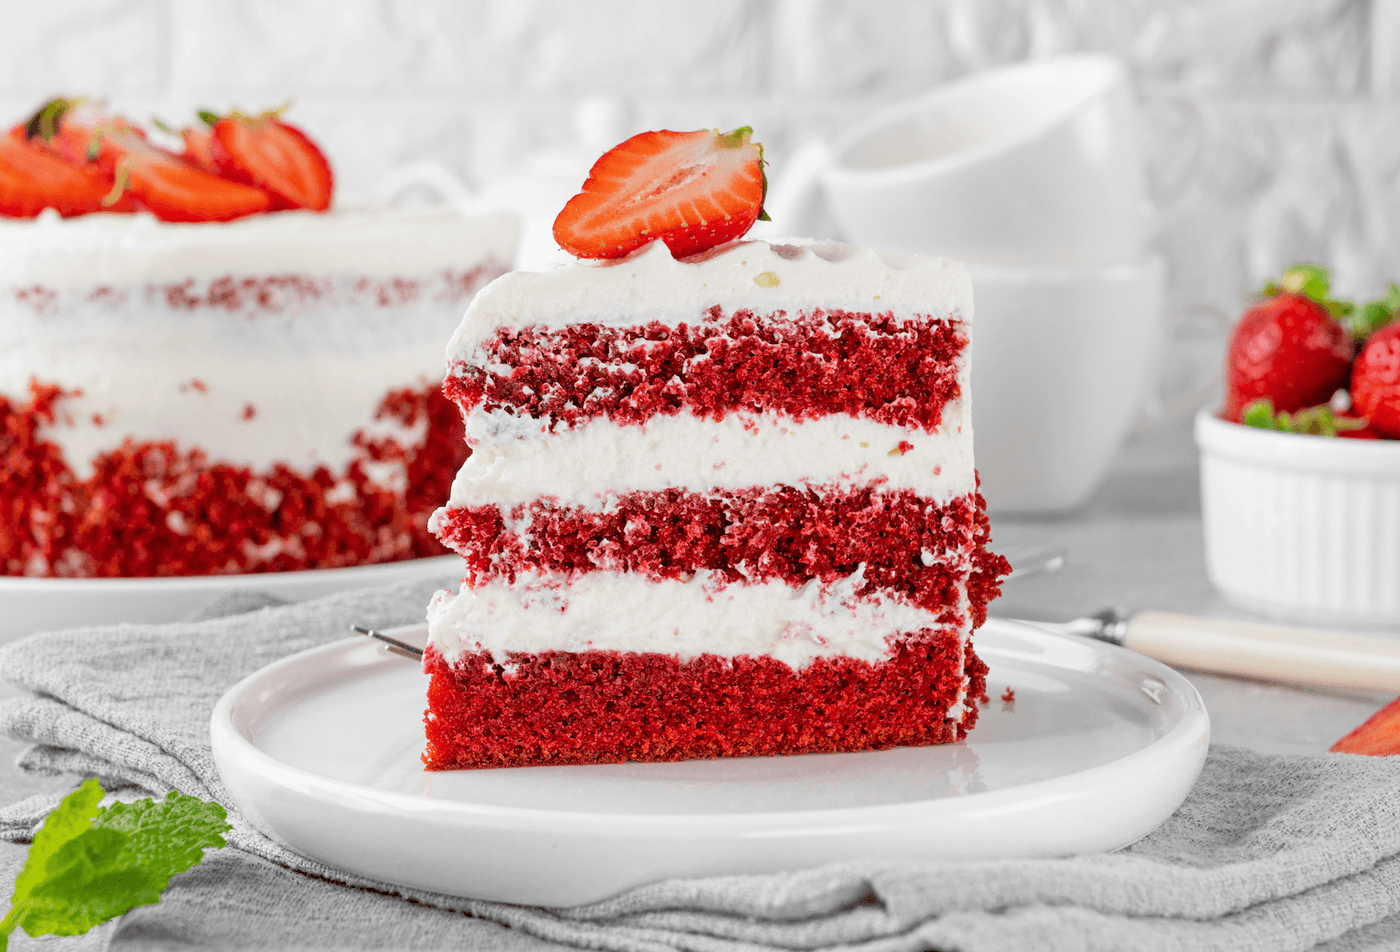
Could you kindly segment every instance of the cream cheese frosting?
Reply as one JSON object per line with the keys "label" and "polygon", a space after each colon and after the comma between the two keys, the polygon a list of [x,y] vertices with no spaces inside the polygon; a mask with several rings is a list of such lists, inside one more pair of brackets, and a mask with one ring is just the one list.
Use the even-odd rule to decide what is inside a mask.
{"label": "cream cheese frosting", "polygon": [[677,261],[662,242],[654,242],[626,258],[604,263],[578,263],[540,272],[515,272],[493,282],[478,295],[448,346],[449,360],[481,361],[473,347],[502,326],[540,325],[551,328],[582,322],[632,326],[657,321],[670,324],[695,320],[698,314],[720,302],[728,312],[749,308],[762,313],[844,309],[858,311],[934,314],[969,323],[972,319],[972,289],[966,268],[956,262],[899,253],[882,253],[841,243],[794,240],[774,243],[753,240],[735,242],[705,254]]}
{"label": "cream cheese frosting", "polygon": [[867,485],[875,482],[892,489],[909,489],[940,505],[975,488],[966,398],[957,398],[944,408],[943,425],[933,434],[840,414],[798,422],[774,413],[731,413],[719,421],[698,418],[689,412],[650,418],[644,425],[621,425],[602,417],[555,434],[539,433],[541,425],[504,413],[476,414],[468,418],[473,453],[455,478],[450,506],[515,505],[544,494],[568,505],[597,508],[609,492],[681,489],[693,492],[772,485]]}
{"label": "cream cheese frosting", "polygon": [[428,275],[447,269],[461,269],[492,255],[503,267],[511,264],[521,228],[517,217],[504,213],[468,217],[441,205],[414,208],[350,209],[329,212],[289,211],[248,217],[231,222],[171,223],[158,221],[150,214],[94,214],[66,220],[48,212],[33,220],[0,219],[0,288],[43,287],[61,291],[109,286],[121,288],[240,275],[296,274],[317,277],[349,275],[382,278]]}
{"label": "cream cheese frosting", "polygon": [[[380,402],[390,391],[433,387],[445,375],[442,346],[460,320],[463,289],[456,284],[481,267],[481,282],[510,266],[520,226],[509,214],[470,217],[437,206],[425,208],[276,213],[225,223],[171,224],[143,215],[91,215],[65,221],[47,214],[34,221],[0,220],[0,393],[23,404],[31,379],[81,393],[59,403],[60,417],[43,435],[58,444],[79,479],[91,475],[93,457],[126,441],[172,440],[184,448],[199,447],[212,459],[263,470],[278,461],[306,473],[323,464],[336,472],[357,453],[352,436],[392,437],[405,446],[421,438],[421,429],[374,417]],[[257,304],[176,306],[159,290],[162,283],[201,285],[227,278],[265,279],[281,275],[322,280],[326,289],[271,311]],[[388,301],[354,290],[365,280],[414,290]],[[52,297],[25,297],[35,287]]]}
{"label": "cream cheese frosting", "polygon": [[[642,425],[620,425],[603,416],[551,433],[543,422],[500,411],[472,410],[466,421],[473,453],[454,483],[450,507],[521,504],[543,497],[571,506],[599,508],[621,493],[679,488],[695,492],[756,486],[837,484],[907,488],[937,504],[975,490],[967,351],[958,358],[957,379],[962,395],[948,402],[934,434],[840,414],[799,421],[773,412],[729,414],[721,420],[700,419],[688,411],[652,417]],[[891,637],[939,625],[933,613],[874,594],[855,597],[861,572],[834,585],[791,586],[781,581],[726,585],[702,570],[687,581],[650,579],[636,574],[597,571],[570,578],[522,575],[514,586],[498,579],[437,596],[428,614],[432,641],[450,662],[466,651],[484,650],[503,660],[509,652],[609,650],[695,655],[769,654],[799,669],[819,657],[842,655],[873,661],[887,657]],[[961,264],[907,255],[886,255],[837,243],[742,241],[678,262],[659,241],[619,261],[505,275],[479,293],[448,346],[449,367],[465,361],[498,373],[482,345],[501,327],[561,327],[585,321],[621,327],[695,320],[713,306],[765,315],[840,309],[954,320],[967,331],[973,315],[971,284]]]}
{"label": "cream cheese frosting", "polygon": [[500,663],[508,661],[508,652],[575,651],[589,650],[673,654],[685,661],[705,653],[726,657],[767,654],[798,670],[820,657],[846,656],[874,662],[888,656],[890,637],[939,626],[935,614],[876,595],[857,598],[852,594],[862,581],[864,566],[851,576],[826,585],[814,580],[795,588],[780,581],[732,585],[717,584],[708,571],[697,572],[690,580],[652,580],[631,573],[594,572],[567,581],[556,576],[521,575],[513,585],[495,581],[457,593],[439,592],[427,612],[436,645],[450,663],[467,651],[487,651]]}

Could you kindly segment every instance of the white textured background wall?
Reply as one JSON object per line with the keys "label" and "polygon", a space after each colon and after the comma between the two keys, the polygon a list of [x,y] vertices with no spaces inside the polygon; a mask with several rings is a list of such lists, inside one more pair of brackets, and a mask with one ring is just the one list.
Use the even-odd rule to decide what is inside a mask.
{"label": "white textured background wall", "polygon": [[45,0],[39,3],[4,0],[4,29],[0,33],[0,118],[20,119],[53,93],[100,95],[131,114],[185,122],[196,107],[257,109],[293,100],[292,117],[323,143],[335,164],[343,195],[364,194],[390,168],[412,158],[436,158],[478,187],[514,169],[533,151],[569,144],[574,105],[585,97],[614,96],[624,105],[625,133],[645,128],[756,127],[777,175],[797,143],[833,131],[876,106],[995,64],[1074,51],[1109,51],[1130,63],[1143,106],[1150,171],[1162,190],[1175,193],[1159,241],[1171,264],[1172,362],[1217,360],[1219,334],[1209,314],[1234,313],[1266,276],[1301,258],[1332,264],[1344,290],[1370,295],[1400,271],[1400,0],[713,0],[685,4],[668,0],[313,0]]}

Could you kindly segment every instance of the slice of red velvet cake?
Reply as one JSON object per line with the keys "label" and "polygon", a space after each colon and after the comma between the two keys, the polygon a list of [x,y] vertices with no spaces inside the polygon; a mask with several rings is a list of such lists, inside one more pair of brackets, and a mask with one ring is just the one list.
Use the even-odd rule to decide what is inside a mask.
{"label": "slice of red velvet cake", "polygon": [[678,262],[659,241],[622,260],[504,276],[478,294],[449,347],[448,395],[462,408],[472,452],[431,528],[468,561],[460,593],[441,592],[429,608],[427,766],[438,769],[830,752],[954,742],[974,725],[986,671],[968,642],[1008,565],[986,549],[989,531],[973,469],[968,352],[972,302],[970,282],[960,264],[823,243],[775,244],[746,240]]}

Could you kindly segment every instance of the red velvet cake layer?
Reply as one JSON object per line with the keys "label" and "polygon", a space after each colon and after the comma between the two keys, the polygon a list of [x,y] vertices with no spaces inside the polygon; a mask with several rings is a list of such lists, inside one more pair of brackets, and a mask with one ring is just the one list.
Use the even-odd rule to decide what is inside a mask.
{"label": "red velvet cake layer", "polygon": [[[43,438],[43,428],[54,422],[63,393],[58,387],[31,383],[31,401],[16,405],[0,394],[0,536],[0,575],[95,577],[177,576],[332,568],[441,554],[445,551],[426,528],[427,518],[449,493],[452,476],[468,456],[460,415],[436,387],[391,392],[380,403],[377,418],[393,418],[407,426],[427,420],[424,441],[410,446],[356,435],[357,457],[338,475],[321,466],[308,476],[280,465],[261,472],[211,459],[201,450],[162,442],[127,443],[96,458],[92,478],[78,479],[57,445]],[[401,461],[407,473],[407,491],[395,491],[371,481],[364,470],[367,463]]]}
{"label": "red velvet cake layer", "polygon": [[[431,769],[580,764],[851,751],[954,742],[963,738],[976,722],[976,701],[984,695],[986,668],[968,646],[962,665],[963,648],[955,630],[908,633],[887,661],[874,664],[846,657],[818,659],[799,671],[766,655],[731,658],[705,654],[685,662],[672,655],[588,651],[512,655],[504,666],[485,653],[469,654],[450,666],[431,645],[424,660],[430,679],[425,764]],[[962,689],[964,663],[969,677],[965,712],[954,721],[946,715]]]}
{"label": "red velvet cake layer", "polygon": [[[851,575],[864,563],[864,583],[855,594],[887,593],[932,612],[958,609],[961,588],[970,571],[976,624],[981,624],[987,602],[999,592],[996,579],[1010,569],[1003,559],[986,551],[989,526],[980,494],[957,498],[942,506],[934,505],[910,491],[860,487],[809,487],[773,486],[699,494],[680,490],[622,493],[600,511],[563,506],[547,496],[504,513],[496,505],[446,510],[434,523],[439,537],[467,560],[466,583],[476,585],[500,577],[512,582],[520,571],[549,571],[571,577],[594,571],[630,572],[656,579],[687,579],[699,570],[713,570],[724,583],[783,581],[795,588],[814,578],[826,582]],[[506,520],[528,526],[526,538],[507,528]]]}
{"label": "red velvet cake layer", "polygon": [[[641,424],[654,415],[675,415],[685,408],[701,418],[720,419],[732,411],[775,411],[800,421],[840,413],[894,425],[936,431],[944,405],[959,395],[956,360],[968,342],[952,321],[941,319],[896,320],[892,314],[816,311],[789,317],[779,314],[758,316],[746,309],[727,316],[716,306],[694,324],[613,327],[583,322],[560,328],[502,327],[482,345],[479,363],[453,365],[446,384],[449,395],[464,409],[501,410],[548,422],[553,430],[603,416],[621,424]],[[505,365],[508,374],[486,369]]]}

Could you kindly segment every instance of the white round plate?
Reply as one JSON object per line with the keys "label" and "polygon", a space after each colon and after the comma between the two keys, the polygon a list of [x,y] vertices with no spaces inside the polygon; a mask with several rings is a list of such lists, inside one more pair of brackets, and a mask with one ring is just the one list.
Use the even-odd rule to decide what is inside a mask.
{"label": "white round plate", "polygon": [[[993,619],[975,635],[976,650],[991,668],[988,703],[965,744],[859,753],[661,763],[429,772],[421,766],[426,678],[416,666],[367,639],[350,639],[289,657],[247,677],[223,696],[212,717],[212,751],[225,786],[255,827],[300,854],[371,879],[455,895],[533,905],[568,906],[600,900],[634,886],[673,877],[776,872],[853,859],[945,860],[1048,856],[1117,849],[1150,832],[1179,806],[1201,770],[1209,739],[1208,717],[1198,693],[1184,678],[1158,662],[1120,648]],[[399,638],[422,645],[427,633],[420,627],[398,631]],[[1009,685],[1014,704],[999,699]]]}
{"label": "white round plate", "polygon": [[43,578],[0,576],[0,644],[42,630],[125,622],[156,623],[176,621],[227,593],[243,590],[264,591],[295,602],[353,589],[385,585],[436,575],[461,574],[462,561],[458,556],[448,555],[389,563],[333,569],[230,575],[146,578]]}

